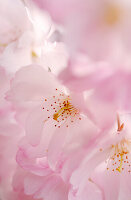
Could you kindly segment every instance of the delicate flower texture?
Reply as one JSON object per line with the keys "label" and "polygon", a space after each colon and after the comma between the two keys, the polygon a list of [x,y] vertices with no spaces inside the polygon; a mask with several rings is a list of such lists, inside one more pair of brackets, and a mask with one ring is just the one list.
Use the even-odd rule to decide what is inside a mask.
{"label": "delicate flower texture", "polygon": [[131,4],[130,0],[21,0],[0,0],[0,22],[1,26],[0,33],[0,200],[131,200],[131,81],[131,42],[130,38],[131,32]]}
{"label": "delicate flower texture", "polygon": [[[85,105],[84,96],[83,98],[82,93],[78,94],[72,93],[62,86],[52,74],[53,73],[45,71],[42,67],[33,65],[31,66],[25,67],[17,72],[12,82],[10,91],[8,91],[7,95],[7,99],[14,103],[17,111],[16,116],[17,120],[21,120],[21,122],[25,128],[27,138],[30,144],[34,146],[40,145],[43,150],[43,157],[48,152],[53,160],[53,164],[56,159],[52,157],[58,157],[63,146],[69,143],[77,138],[79,134],[83,131],[87,140],[86,142],[97,134],[99,129],[90,121],[91,115],[86,106]],[[84,142],[84,138],[82,136],[81,140]],[[23,108],[23,112],[19,111]],[[78,144],[79,140],[76,140]],[[87,131],[90,130],[90,132]]]}
{"label": "delicate flower texture", "polygon": [[38,171],[34,169],[33,173],[30,172],[31,168],[26,168],[26,172],[23,167],[23,169],[18,168],[14,177],[13,182],[13,186],[17,194],[18,192],[18,195],[21,191],[21,189],[24,189],[23,193],[26,195],[35,199],[45,199],[50,200],[54,199],[58,200],[62,199],[67,200],[68,198],[68,196],[69,184],[65,183],[59,175],[58,173],[54,173],[49,167],[46,159],[41,160],[37,166],[39,165],[39,168],[41,168],[41,173],[43,170],[43,174],[40,175],[36,172]]}
{"label": "delicate flower texture", "polygon": [[[17,160],[18,164],[23,168],[19,169],[14,178],[14,184],[16,179],[21,179],[22,177],[21,185],[21,186],[14,185],[16,191],[18,192],[20,188],[18,187],[23,187],[22,185],[24,185],[24,192],[25,194],[32,195],[33,193],[33,197],[37,199],[38,197],[45,198],[50,200],[51,199],[52,200],[52,198],[57,199],[61,198],[68,199],[68,195],[70,196],[69,198],[75,199],[74,195],[71,198],[69,191],[71,192],[72,191],[72,187],[70,187],[69,180],[70,176],[72,172],[81,163],[79,163],[82,159],[83,155],[86,153],[85,151],[80,153],[80,147],[78,152],[76,152],[76,150],[72,152],[68,150],[68,159],[63,156],[63,158],[61,157],[58,164],[57,163],[57,167],[54,172],[49,166],[46,158],[44,157],[39,157],[35,155],[33,151],[30,150],[27,155],[27,149],[25,150],[21,147],[18,152],[17,155]],[[86,197],[91,195],[91,193],[95,195],[92,195],[101,199],[101,192],[98,187],[93,184],[90,182],[88,182],[88,186],[86,191],[83,191],[80,195],[80,200],[85,194],[85,199]],[[50,190],[50,195],[48,194],[48,190]],[[24,170],[26,170],[26,173],[24,173]],[[74,194],[75,196],[75,191]]]}
{"label": "delicate flower texture", "polygon": [[105,0],[95,0],[91,1],[85,0],[64,0],[66,1],[57,0],[53,1],[49,0],[41,0],[37,1],[33,0],[40,6],[38,7],[48,10],[56,21],[62,23],[66,29],[67,34],[66,35],[66,40],[68,44],[71,49],[76,50],[87,53],[91,57],[96,60],[100,59],[104,60],[113,57],[114,59],[119,61],[119,59],[125,52],[129,57],[130,47],[131,47],[130,42],[130,31],[131,33],[130,15],[131,5],[129,0],[119,0],[115,1]]}
{"label": "delicate flower texture", "polygon": [[22,136],[22,132],[20,128],[11,115],[5,113],[1,113],[0,111],[0,187],[1,193],[0,195],[2,199],[8,199],[7,196],[12,190],[12,179],[14,172],[15,174],[16,166],[17,166],[15,158],[17,150],[17,146],[18,142]]}
{"label": "delicate flower texture", "polygon": [[17,164],[15,159],[17,150],[17,145],[22,136],[22,131],[20,127],[16,122],[14,118],[14,110],[12,109],[12,105],[5,98],[5,96],[7,91],[10,87],[10,75],[7,74],[3,68],[0,68],[0,198],[4,199],[8,199],[8,194],[13,191],[12,190],[12,178],[16,168]]}

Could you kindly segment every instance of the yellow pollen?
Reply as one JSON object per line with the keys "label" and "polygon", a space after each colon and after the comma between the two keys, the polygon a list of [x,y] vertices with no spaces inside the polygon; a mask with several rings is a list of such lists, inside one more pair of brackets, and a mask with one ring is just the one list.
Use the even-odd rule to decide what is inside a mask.
{"label": "yellow pollen", "polygon": [[58,91],[60,90],[56,88],[55,91],[56,95],[53,95],[52,98],[44,99],[44,106],[42,108],[44,112],[48,112],[47,115],[47,119],[53,119],[55,122],[54,126],[60,128],[62,124],[65,124],[66,127],[72,126],[72,125],[75,121],[76,120],[82,120],[81,115],[79,111],[80,110],[73,106],[71,101],[70,96],[68,96],[62,92]]}
{"label": "yellow pollen", "polygon": [[32,51],[31,54],[33,58],[37,58],[38,57],[35,51]]}
{"label": "yellow pollen", "polygon": [[[110,155],[108,155],[107,166],[107,170],[111,169],[114,173],[116,171],[120,173],[123,171],[125,171],[129,173],[131,172],[130,165],[131,167],[131,140],[128,138],[123,137],[118,143],[114,144],[111,145],[110,151]],[[122,131],[124,127],[124,123],[121,124],[120,119],[118,114],[117,117],[117,123],[118,129],[117,127],[118,134],[122,134],[121,131]]]}
{"label": "yellow pollen", "polygon": [[53,119],[57,121],[60,116],[66,112],[68,113],[67,114],[69,113],[66,111],[69,111],[70,114],[70,112],[73,107],[69,102],[68,100],[66,101],[64,101],[64,107],[62,107],[62,108],[58,110],[58,112],[53,115]]}
{"label": "yellow pollen", "polygon": [[111,26],[114,25],[120,20],[122,12],[120,8],[121,7],[119,7],[116,5],[109,5],[105,8],[104,15],[104,21],[107,25]]}
{"label": "yellow pollen", "polygon": [[53,119],[57,121],[57,119],[58,119],[61,114],[62,116],[62,111],[66,108],[62,107],[64,108],[61,108],[58,112],[53,115]]}
{"label": "yellow pollen", "polygon": [[0,43],[1,48],[2,47],[6,47],[8,45],[6,44],[2,43],[4,44]]}
{"label": "yellow pollen", "polygon": [[[113,172],[114,170],[115,172],[115,170],[119,172],[122,172],[122,170],[125,170],[129,172],[130,169],[130,160],[128,156],[129,154],[130,156],[130,149],[131,141],[124,138],[125,139],[123,139],[118,143],[116,145],[112,145],[111,148],[111,153],[112,151],[111,155],[112,154],[109,159],[107,169],[111,168]],[[129,170],[127,170],[128,168]]]}
{"label": "yellow pollen", "polygon": [[115,169],[120,172],[121,172],[123,160],[123,154],[120,154],[121,160],[120,159],[120,164],[118,168]]}

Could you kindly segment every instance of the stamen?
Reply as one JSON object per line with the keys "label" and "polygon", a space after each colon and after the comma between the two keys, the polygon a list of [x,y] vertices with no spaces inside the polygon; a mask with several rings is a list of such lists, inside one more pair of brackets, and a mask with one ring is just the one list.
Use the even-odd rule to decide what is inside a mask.
{"label": "stamen", "polygon": [[[107,166],[107,170],[111,170],[110,169],[114,172],[116,171],[120,173],[121,172],[125,171],[129,173],[130,173],[131,169],[130,171],[131,161],[131,140],[124,137],[123,139],[116,144],[111,145],[110,151],[110,155],[108,157],[107,163],[108,162]],[[117,130],[119,133],[123,130],[124,126],[124,123],[121,124],[120,119],[118,114],[117,117],[117,123],[118,127]]]}
{"label": "stamen", "polygon": [[[115,169],[120,172],[121,172],[123,160],[123,154],[120,154],[121,160],[120,159],[120,164],[118,168]],[[123,167],[123,169],[124,169],[124,168]]]}
{"label": "stamen", "polygon": [[44,111],[47,111],[51,114],[46,118],[53,118],[57,123],[56,122],[55,127],[61,127],[59,126],[63,123],[66,123],[66,127],[69,127],[69,125],[73,124],[76,119],[80,120],[82,119],[78,109],[76,108],[72,105],[70,97],[61,92],[56,88],[55,90],[55,94],[57,91],[57,95],[53,95],[52,98],[47,99],[46,97],[44,100],[44,108],[43,106]]}
{"label": "stamen", "polygon": [[64,107],[62,108],[58,111],[58,112],[53,115],[53,119],[57,121],[57,120],[62,113],[60,112],[67,109]]}
{"label": "stamen", "polygon": [[129,172],[130,171],[131,155],[130,149],[131,141],[124,138],[125,139],[123,139],[118,143],[116,145],[112,145],[111,150],[111,154],[108,160],[108,164],[107,169],[112,169],[112,171],[113,171],[117,170],[115,171],[122,172],[124,170],[125,172],[125,170]]}

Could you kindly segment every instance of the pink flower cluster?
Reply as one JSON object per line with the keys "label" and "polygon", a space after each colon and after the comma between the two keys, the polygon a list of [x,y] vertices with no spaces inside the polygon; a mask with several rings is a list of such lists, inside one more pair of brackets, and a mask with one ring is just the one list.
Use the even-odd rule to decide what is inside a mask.
{"label": "pink flower cluster", "polygon": [[131,41],[130,37],[131,33],[131,0],[17,0],[0,0],[0,21],[1,25],[0,34],[0,200],[131,200],[131,58]]}

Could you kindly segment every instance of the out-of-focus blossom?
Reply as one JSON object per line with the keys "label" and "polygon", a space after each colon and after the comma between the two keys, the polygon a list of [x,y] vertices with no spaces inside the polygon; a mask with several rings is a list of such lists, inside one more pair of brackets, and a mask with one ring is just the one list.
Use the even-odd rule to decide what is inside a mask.
{"label": "out-of-focus blossom", "polygon": [[49,70],[50,71],[55,74],[58,75],[61,71],[65,69],[68,63],[69,55],[68,55],[66,47],[64,43],[60,42],[47,42],[49,41],[45,42],[42,48],[41,62],[42,66],[47,66],[44,68],[48,68]]}
{"label": "out-of-focus blossom", "polygon": [[34,0],[35,3],[39,5],[39,7],[49,11],[54,20],[58,22],[63,24],[66,30],[66,34],[65,37],[66,41],[71,49],[87,53],[87,55],[96,60],[102,60],[108,59],[113,57],[113,59],[118,60],[124,54],[129,56],[130,48],[131,46],[130,41],[130,37],[131,27],[130,18],[131,4],[129,0],[119,0],[115,1],[105,0],[95,0],[91,1],[85,0],[64,0],[66,1],[57,0],[53,1],[49,0],[40,0],[36,1]]}
{"label": "out-of-focus blossom", "polygon": [[[2,19],[1,21],[3,28],[0,32],[1,40],[1,45],[3,49],[0,56],[0,64],[5,67],[7,71],[12,72],[14,72],[22,66],[25,65],[32,63],[37,58],[36,48],[38,52],[41,51],[41,46],[44,38],[50,28],[51,24],[50,20],[42,13],[41,16],[37,9],[38,8],[32,9],[31,11],[27,10],[25,6],[22,1],[18,1],[10,2],[10,0],[3,1],[1,1],[1,15]],[[43,28],[37,27],[35,25],[35,20],[36,18],[40,18],[43,23],[43,27],[48,21],[48,25],[45,27],[45,34],[42,29]],[[32,20],[28,17],[28,13],[31,13],[34,18]],[[10,3],[11,5],[10,9],[6,9]],[[33,15],[32,12],[32,10],[33,10]],[[36,33],[39,32],[39,34]]]}
{"label": "out-of-focus blossom", "polygon": [[131,109],[131,105],[130,102],[131,96],[129,91],[131,90],[130,85],[131,85],[130,80],[131,82],[131,71],[128,65],[124,62],[118,64],[105,62],[93,62],[88,59],[83,58],[79,57],[79,58],[74,60],[70,62],[67,68],[60,73],[59,78],[61,79],[62,83],[66,85],[72,90],[76,92],[89,91],[91,91],[93,99],[97,102],[93,104],[95,105],[98,102],[103,104],[108,103],[112,106],[116,107],[116,111],[119,110],[125,110],[129,111]]}
{"label": "out-of-focus blossom", "polygon": [[[17,40],[24,32],[27,29],[31,26],[29,19],[28,20],[27,15],[23,5],[21,1],[18,1],[14,0],[11,4],[11,1],[9,0],[2,1],[2,0],[0,2],[1,21],[0,19],[1,27],[2,27],[0,33],[0,44],[1,52],[11,43]],[[11,5],[10,6],[10,7],[7,6]]]}
{"label": "out-of-focus blossom", "polygon": [[[5,8],[7,4],[11,1],[7,0],[1,3],[1,8],[2,12],[1,13],[3,21],[2,22],[4,28],[0,31],[2,51],[0,57],[0,65],[4,67],[7,71],[12,72],[16,71],[23,66],[28,65],[34,63],[44,64],[45,68],[49,68],[55,73],[61,68],[65,67],[68,59],[67,53],[64,44],[60,44],[56,42],[50,42],[49,39],[55,28],[52,23],[48,14],[40,11],[37,7],[32,4],[25,4],[21,1],[15,1],[9,10]],[[58,56],[61,57],[61,61],[58,63]],[[52,69],[56,66],[56,70]],[[17,14],[19,17],[18,19]],[[55,62],[54,64],[53,59]],[[53,56],[52,54],[53,51]]]}

